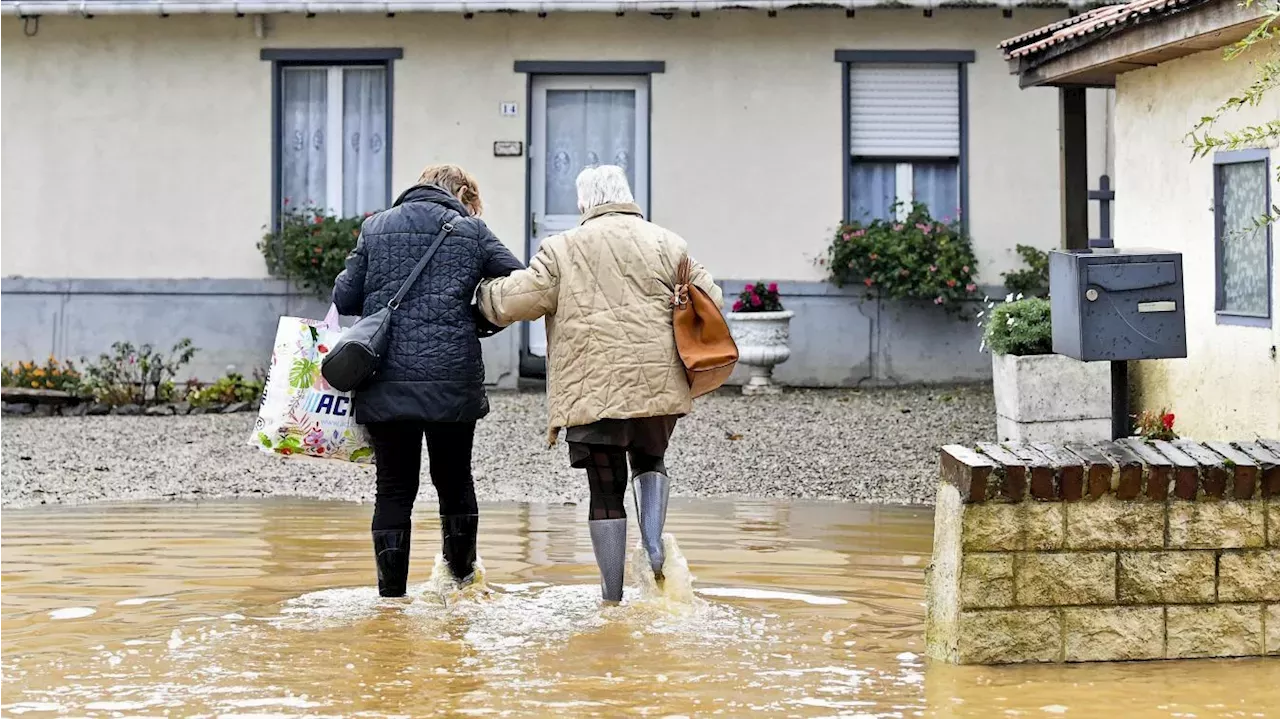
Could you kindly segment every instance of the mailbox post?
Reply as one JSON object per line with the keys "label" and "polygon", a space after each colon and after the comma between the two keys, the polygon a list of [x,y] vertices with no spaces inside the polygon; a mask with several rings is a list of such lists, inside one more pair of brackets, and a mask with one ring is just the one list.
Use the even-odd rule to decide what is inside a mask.
{"label": "mailbox post", "polygon": [[1096,249],[1051,253],[1049,265],[1053,352],[1082,361],[1108,361],[1112,363],[1113,439],[1129,435],[1127,362],[1133,360],[1180,358],[1187,357],[1182,258],[1181,253],[1155,249]]}

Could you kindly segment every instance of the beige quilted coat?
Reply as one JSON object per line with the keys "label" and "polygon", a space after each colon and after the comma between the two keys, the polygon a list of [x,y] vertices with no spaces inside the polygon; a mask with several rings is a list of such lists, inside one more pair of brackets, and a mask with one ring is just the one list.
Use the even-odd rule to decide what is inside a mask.
{"label": "beige quilted coat", "polygon": [[[692,407],[688,384],[675,347],[670,304],[676,266],[688,250],[685,241],[674,233],[644,220],[638,206],[629,203],[602,205],[587,212],[578,228],[546,239],[526,270],[480,284],[478,306],[487,319],[501,326],[545,316],[548,336],[547,367],[550,443],[554,443],[560,428],[589,424],[602,418],[629,418],[687,414]],[[692,281],[720,304],[723,295],[705,269],[694,263]]]}

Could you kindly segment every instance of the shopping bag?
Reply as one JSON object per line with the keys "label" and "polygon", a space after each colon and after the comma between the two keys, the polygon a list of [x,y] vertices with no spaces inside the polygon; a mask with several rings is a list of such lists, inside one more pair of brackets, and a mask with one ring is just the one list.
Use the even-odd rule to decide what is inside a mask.
{"label": "shopping bag", "polygon": [[338,391],[329,386],[320,373],[321,360],[341,334],[337,321],[337,308],[332,308],[324,321],[290,317],[280,318],[258,418],[250,443],[266,452],[292,457],[308,457],[366,463],[373,463],[373,452],[364,429],[356,423],[352,412],[351,393]]}

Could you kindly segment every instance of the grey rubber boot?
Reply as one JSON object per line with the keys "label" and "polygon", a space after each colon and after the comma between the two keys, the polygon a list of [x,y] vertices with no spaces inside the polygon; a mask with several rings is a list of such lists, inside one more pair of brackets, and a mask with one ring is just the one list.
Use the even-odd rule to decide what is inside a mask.
{"label": "grey rubber boot", "polygon": [[655,577],[659,580],[663,579],[663,567],[665,560],[662,537],[667,511],[670,481],[666,475],[659,472],[645,472],[633,478],[634,499],[637,510],[642,543],[647,551]]}
{"label": "grey rubber boot", "polygon": [[383,597],[403,597],[406,593],[411,541],[411,530],[372,530],[379,594]]}
{"label": "grey rubber boot", "polygon": [[615,519],[589,520],[589,528],[594,553],[601,576],[602,595],[604,600],[612,602],[621,602],[623,594],[627,525],[626,518]]}

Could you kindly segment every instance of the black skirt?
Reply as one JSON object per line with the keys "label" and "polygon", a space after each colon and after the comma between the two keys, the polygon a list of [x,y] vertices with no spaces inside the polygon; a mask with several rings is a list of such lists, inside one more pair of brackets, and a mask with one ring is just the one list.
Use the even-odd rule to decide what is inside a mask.
{"label": "black skirt", "polygon": [[608,446],[660,458],[664,457],[679,416],[675,415],[660,416],[626,419],[602,419],[592,423],[568,428],[566,434],[571,465],[574,469],[586,467],[593,446]]}

